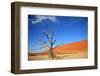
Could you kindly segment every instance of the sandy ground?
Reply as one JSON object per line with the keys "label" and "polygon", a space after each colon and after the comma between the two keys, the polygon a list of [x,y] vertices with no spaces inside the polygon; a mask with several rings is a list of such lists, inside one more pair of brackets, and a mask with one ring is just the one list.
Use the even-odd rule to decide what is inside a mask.
{"label": "sandy ground", "polygon": [[[87,52],[82,52],[84,53],[76,53],[64,54],[56,54],[56,56],[58,56],[60,60],[69,59],[79,59],[88,58],[88,56]],[[49,55],[40,55],[36,56],[28,56],[28,60],[50,60],[48,56]]]}

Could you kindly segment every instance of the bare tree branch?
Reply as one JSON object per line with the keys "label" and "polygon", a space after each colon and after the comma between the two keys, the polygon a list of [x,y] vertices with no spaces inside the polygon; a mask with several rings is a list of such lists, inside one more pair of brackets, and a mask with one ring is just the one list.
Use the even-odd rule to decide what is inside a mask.
{"label": "bare tree branch", "polygon": [[41,45],[42,45],[44,46],[39,49],[46,48],[44,47],[50,48],[47,42],[39,39]]}
{"label": "bare tree branch", "polygon": [[46,47],[44,46],[40,48],[38,49],[42,49]]}
{"label": "bare tree branch", "polygon": [[57,41],[55,40],[51,43],[53,44]]}
{"label": "bare tree branch", "polygon": [[62,45],[64,45],[64,43],[57,45],[52,49],[54,49]]}
{"label": "bare tree branch", "polygon": [[48,44],[44,41],[42,41],[44,45],[45,44],[48,48],[50,48]]}
{"label": "bare tree branch", "polygon": [[51,34],[51,39],[50,37],[51,40],[51,44],[53,41],[53,31]]}
{"label": "bare tree branch", "polygon": [[50,36],[47,32],[43,32],[43,33],[47,38],[50,43]]}

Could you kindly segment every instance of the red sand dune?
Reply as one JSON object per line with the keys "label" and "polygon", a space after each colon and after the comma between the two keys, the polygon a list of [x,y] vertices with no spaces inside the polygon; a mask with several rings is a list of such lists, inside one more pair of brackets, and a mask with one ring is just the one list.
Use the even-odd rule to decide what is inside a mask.
{"label": "red sand dune", "polygon": [[[86,40],[82,40],[82,41],[70,43],[69,44],[65,44],[54,49],[54,52],[57,53],[61,54],[70,53],[83,52],[87,52],[88,46],[88,41]],[[46,52],[42,52],[43,55],[46,55],[48,53]]]}
{"label": "red sand dune", "polygon": [[88,48],[88,41],[86,40],[82,40],[84,41],[69,43],[71,44],[66,44],[62,46],[60,46],[54,49],[54,52],[59,53],[66,53],[79,52],[86,52]]}
{"label": "red sand dune", "polygon": [[[88,46],[88,41],[86,40],[82,40],[82,41],[70,43],[69,44],[65,44],[56,48],[55,48],[53,52],[59,54],[63,54],[72,53],[83,52],[87,52]],[[39,53],[32,53],[35,55],[47,55],[48,53],[46,50],[45,52]],[[30,53],[30,55],[31,55],[31,54]]]}

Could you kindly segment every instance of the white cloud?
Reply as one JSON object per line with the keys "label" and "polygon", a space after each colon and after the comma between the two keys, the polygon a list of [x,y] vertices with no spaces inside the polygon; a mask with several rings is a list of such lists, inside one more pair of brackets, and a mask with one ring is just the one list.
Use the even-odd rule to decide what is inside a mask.
{"label": "white cloud", "polygon": [[39,23],[47,19],[47,20],[51,20],[50,21],[55,23],[57,20],[58,19],[54,16],[36,16],[36,20],[33,20],[31,21],[33,25],[34,24]]}

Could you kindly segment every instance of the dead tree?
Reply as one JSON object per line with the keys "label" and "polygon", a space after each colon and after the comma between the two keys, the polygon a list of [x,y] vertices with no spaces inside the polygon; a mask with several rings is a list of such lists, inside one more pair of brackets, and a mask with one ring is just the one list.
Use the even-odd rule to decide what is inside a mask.
{"label": "dead tree", "polygon": [[56,41],[54,38],[54,33],[53,32],[50,34],[46,33],[48,32],[43,32],[43,33],[46,37],[47,39],[47,43],[46,41],[42,41],[42,42],[44,46],[42,48],[46,47],[48,50],[48,54],[50,59],[57,59],[58,58],[54,52],[54,49],[64,44],[60,44],[55,46],[53,45],[57,42]]}

